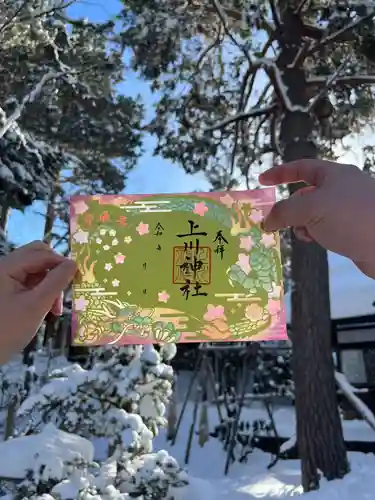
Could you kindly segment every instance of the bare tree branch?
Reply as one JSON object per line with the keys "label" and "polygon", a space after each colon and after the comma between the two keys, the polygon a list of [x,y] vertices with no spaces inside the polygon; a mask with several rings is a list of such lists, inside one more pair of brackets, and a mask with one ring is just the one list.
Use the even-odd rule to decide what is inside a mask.
{"label": "bare tree branch", "polygon": [[[233,176],[234,172],[238,143],[239,134],[240,128],[240,119],[236,123],[234,140],[231,158],[230,176]],[[237,113],[240,113],[244,106],[245,98],[245,94],[248,81],[251,75],[249,68],[244,76],[241,87],[240,94],[239,105],[238,103]],[[252,79],[255,79],[255,75],[252,75]]]}
{"label": "bare tree branch", "polygon": [[[336,78],[331,85],[331,87],[348,86],[369,85],[375,85],[375,74],[373,75],[362,75],[344,76]],[[328,79],[332,78],[332,76],[320,76],[316,75],[307,79],[307,83],[318,87],[326,85]]]}
{"label": "bare tree branch", "polygon": [[229,125],[236,122],[264,115],[264,114],[268,116],[276,109],[276,105],[266,107],[254,108],[246,112],[239,113],[232,117],[227,118],[219,122],[212,126],[205,129],[204,132],[207,133],[212,132],[216,130],[223,129]]}
{"label": "bare tree branch", "polygon": [[28,1],[29,0],[24,0],[23,2],[13,14],[7,19],[5,21],[1,26],[0,29],[0,33],[2,33],[18,16],[25,7]]}
{"label": "bare tree branch", "polygon": [[357,19],[349,23],[340,29],[329,35],[323,38],[318,42],[314,44],[308,53],[309,56],[322,48],[322,47],[334,42],[345,41],[345,36],[351,32],[357,27],[365,21],[375,15],[375,8],[369,9],[368,13],[364,16],[360,17]]}
{"label": "bare tree branch", "polygon": [[15,110],[10,117],[4,117],[5,121],[3,125],[0,129],[0,139],[12,128],[15,123],[20,117],[24,109],[28,103],[33,103],[40,94],[45,84],[51,80],[55,80],[65,75],[65,73],[50,72],[50,73],[45,74],[31,92],[27,93],[18,107]]}
{"label": "bare tree branch", "polygon": [[276,5],[275,0],[270,0],[270,7],[274,24],[275,24],[276,30],[279,33],[282,27],[282,24],[278,10]]}
{"label": "bare tree branch", "polygon": [[307,7],[311,2],[311,0],[301,0],[299,4],[296,8],[295,10],[295,14],[300,14],[305,6]]}
{"label": "bare tree branch", "polygon": [[242,52],[246,58],[250,65],[254,64],[248,50],[241,44],[236,40],[230,31],[228,18],[223,8],[218,0],[212,0],[212,4],[218,16],[222,23],[225,32],[235,46],[237,46]]}
{"label": "bare tree branch", "polygon": [[346,67],[350,60],[349,56],[342,61],[342,62],[338,67],[335,72],[334,74],[327,78],[324,86],[318,93],[311,101],[309,107],[309,111],[311,111],[319,100],[334,84],[342,70]]}

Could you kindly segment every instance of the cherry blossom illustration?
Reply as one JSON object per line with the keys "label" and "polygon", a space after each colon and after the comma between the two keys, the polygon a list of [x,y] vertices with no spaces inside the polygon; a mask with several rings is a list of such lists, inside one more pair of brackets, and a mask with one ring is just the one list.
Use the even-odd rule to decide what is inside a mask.
{"label": "cherry blossom illustration", "polygon": [[203,319],[210,322],[215,320],[218,319],[222,319],[226,320],[228,318],[226,318],[224,306],[218,305],[220,306],[215,306],[211,304],[210,303],[207,307],[207,312],[204,314]]}
{"label": "cherry blossom illustration", "polygon": [[85,296],[80,296],[79,298],[75,300],[74,305],[75,311],[84,311],[86,308],[88,304],[88,301],[83,297]]}
{"label": "cherry blossom illustration", "polygon": [[208,208],[204,202],[199,202],[194,205],[194,208],[193,213],[195,214],[203,217],[208,210]]}
{"label": "cherry blossom illustration", "polygon": [[80,200],[74,203],[73,204],[74,213],[77,215],[80,215],[86,212],[89,208],[86,203],[82,200]]}
{"label": "cherry blossom illustration", "polygon": [[80,244],[84,244],[88,243],[89,239],[89,233],[85,231],[77,231],[73,236],[74,241],[75,241]]}
{"label": "cherry blossom illustration", "polygon": [[242,253],[238,255],[238,260],[236,264],[242,269],[245,274],[249,274],[251,270],[250,259],[249,255]]}
{"label": "cherry blossom illustration", "polygon": [[260,223],[263,219],[264,218],[262,210],[258,209],[253,209],[249,215],[250,220],[254,223],[256,224]]}
{"label": "cherry blossom illustration", "polygon": [[275,236],[273,233],[264,233],[261,238],[261,242],[266,248],[270,248],[276,245],[276,241]]}
{"label": "cherry blossom illustration", "polygon": [[250,252],[254,245],[254,244],[253,240],[251,236],[243,236],[245,237],[240,237],[240,248],[247,251],[248,252]]}
{"label": "cherry blossom illustration", "polygon": [[140,222],[136,228],[137,233],[141,236],[148,234],[149,234],[149,224],[148,224],[141,222]]}
{"label": "cherry blossom illustration", "polygon": [[127,236],[125,237],[124,238],[124,243],[129,244],[133,241],[132,240],[131,236]]}
{"label": "cherry blossom illustration", "polygon": [[114,240],[113,238],[112,245],[113,246],[117,246],[119,242],[118,241],[116,238]]}
{"label": "cherry blossom illustration", "polygon": [[126,256],[122,254],[121,255],[120,253],[115,256],[115,260],[116,264],[123,264],[126,258]]}
{"label": "cherry blossom illustration", "polygon": [[118,287],[120,285],[120,281],[117,279],[116,279],[112,281],[112,286],[114,287]]}
{"label": "cherry blossom illustration", "polygon": [[104,268],[106,271],[110,271],[113,267],[111,263],[106,263],[104,267]]}
{"label": "cherry blossom illustration", "polygon": [[254,303],[249,305],[248,305],[245,310],[245,314],[246,318],[253,321],[257,321],[261,320],[264,314],[264,309],[258,304]]}
{"label": "cherry blossom illustration", "polygon": [[233,198],[228,194],[223,195],[225,196],[220,197],[220,202],[226,206],[226,207],[230,208],[233,206],[234,202]]}
{"label": "cherry blossom illustration", "polygon": [[170,297],[170,296],[165,290],[163,291],[158,293],[158,301],[160,302],[167,303]]}

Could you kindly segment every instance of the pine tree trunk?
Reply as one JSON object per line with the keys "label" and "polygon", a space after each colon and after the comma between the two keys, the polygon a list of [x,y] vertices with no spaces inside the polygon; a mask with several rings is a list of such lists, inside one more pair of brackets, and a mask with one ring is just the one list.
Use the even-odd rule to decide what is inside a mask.
{"label": "pine tree trunk", "polygon": [[6,199],[2,201],[0,209],[0,230],[1,228],[4,232],[6,229],[10,208],[8,203]]}
{"label": "pine tree trunk", "polygon": [[[331,329],[328,264],[326,251],[317,244],[301,242],[293,236],[292,241],[292,336],[298,447],[302,465],[302,483],[305,492],[319,487],[319,469],[327,479],[342,478],[348,471],[348,465],[340,418],[337,403],[331,343]],[[284,84],[288,91],[288,97],[293,106],[285,112],[281,127],[280,140],[283,151],[283,160],[286,162],[302,158],[316,158],[318,153],[312,134],[314,125],[313,118],[303,110],[308,104],[306,94],[306,81],[303,68],[289,68],[303,40],[298,40],[298,30],[293,27],[293,21],[285,12],[283,22],[287,40],[278,62]],[[301,185],[290,185],[289,190],[292,195]],[[292,39],[295,34],[297,39]]]}
{"label": "pine tree trunk", "polygon": [[66,315],[64,315],[62,320],[60,323],[60,332],[61,332],[58,336],[60,341],[59,348],[59,356],[63,356],[67,355],[67,349],[69,345],[69,332],[71,320],[69,319],[71,318]]}
{"label": "pine tree trunk", "polygon": [[[36,350],[38,339],[37,335],[35,335],[28,345],[24,348],[23,353],[23,364],[28,368],[32,366],[34,362],[34,354]],[[24,388],[27,397],[30,391],[33,378],[31,371],[27,370],[25,377],[24,384]]]}
{"label": "pine tree trunk", "polygon": [[[51,246],[52,238],[52,234],[53,228],[55,221],[55,211],[54,206],[57,193],[57,186],[52,193],[48,201],[47,209],[46,214],[44,232],[44,242]],[[57,323],[56,318],[50,313],[46,316],[45,323],[45,334],[44,336],[43,343],[45,346],[50,338],[54,337],[56,330]]]}
{"label": "pine tree trunk", "polygon": [[8,440],[13,434],[15,428],[15,424],[17,409],[17,404],[15,399],[13,399],[9,404],[7,408],[7,413],[5,422],[4,437],[4,441]]}
{"label": "pine tree trunk", "polygon": [[[48,313],[45,319],[45,325],[43,342],[43,346],[47,345],[49,340],[53,338],[55,336],[57,329],[58,321],[56,317],[52,314]],[[57,344],[56,340],[53,347],[55,348]]]}

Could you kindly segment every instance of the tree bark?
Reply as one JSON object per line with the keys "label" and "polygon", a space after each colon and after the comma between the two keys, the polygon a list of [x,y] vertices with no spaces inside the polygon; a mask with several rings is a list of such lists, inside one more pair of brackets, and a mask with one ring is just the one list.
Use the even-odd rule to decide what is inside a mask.
{"label": "tree bark", "polygon": [[17,411],[17,403],[15,399],[12,399],[7,408],[7,412],[5,424],[4,437],[4,441],[8,440],[13,434],[15,428],[15,424]]}
{"label": "tree bark", "polygon": [[[298,447],[301,460],[303,489],[307,491],[319,488],[319,469],[328,480],[343,477],[349,469],[337,401],[331,343],[331,324],[327,252],[317,244],[301,242],[292,235],[292,267],[291,274],[293,286],[292,297],[292,326],[293,364]],[[305,89],[306,81],[304,68],[289,68],[302,42],[298,37],[298,30],[293,30],[293,20],[285,11],[283,22],[285,35],[284,46],[279,57],[278,64],[293,110],[285,110],[281,126],[280,141],[285,162],[303,158],[316,158],[318,153],[313,137],[314,122],[310,113],[303,111],[308,105]],[[293,184],[288,187],[291,195],[303,185]]]}
{"label": "tree bark", "polygon": [[[23,364],[29,368],[33,365],[34,361],[34,354],[36,350],[38,340],[37,333],[25,348],[24,347],[23,354]],[[24,383],[24,387],[26,396],[29,394],[33,380],[33,376],[31,371],[27,370],[25,377]]]}
{"label": "tree bark", "polygon": [[0,211],[0,228],[4,231],[6,230],[10,209],[8,202],[6,199],[4,199],[1,204]]}
{"label": "tree bark", "polygon": [[[45,221],[44,234],[44,242],[50,246],[52,242],[52,234],[53,228],[55,221],[55,210],[54,206],[58,190],[58,186],[57,183],[48,201]],[[43,341],[43,345],[46,345],[49,339],[55,336],[57,329],[57,325],[58,323],[56,317],[49,313],[45,319],[45,332]]]}

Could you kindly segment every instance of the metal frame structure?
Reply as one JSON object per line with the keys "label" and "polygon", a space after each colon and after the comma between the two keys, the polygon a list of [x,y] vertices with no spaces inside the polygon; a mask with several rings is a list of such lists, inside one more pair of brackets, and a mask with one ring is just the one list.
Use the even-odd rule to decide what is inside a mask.
{"label": "metal frame structure", "polygon": [[259,344],[252,342],[240,342],[236,343],[203,343],[197,346],[198,354],[192,375],[177,422],[174,434],[170,442],[174,446],[189,401],[195,389],[193,413],[185,454],[185,465],[189,462],[191,448],[197,422],[199,406],[203,403],[209,391],[211,391],[221,425],[224,421],[222,405],[227,406],[228,402],[223,395],[224,387],[218,388],[218,367],[223,354],[236,353],[240,366],[240,374],[234,397],[234,401],[237,406],[235,416],[231,425],[224,447],[226,454],[224,474],[227,474],[234,457],[234,450],[242,412],[245,402],[250,401],[259,401],[263,403],[270,419],[272,430],[276,438],[278,437],[272,414],[270,398],[247,393],[248,386],[255,369],[256,356]]}

